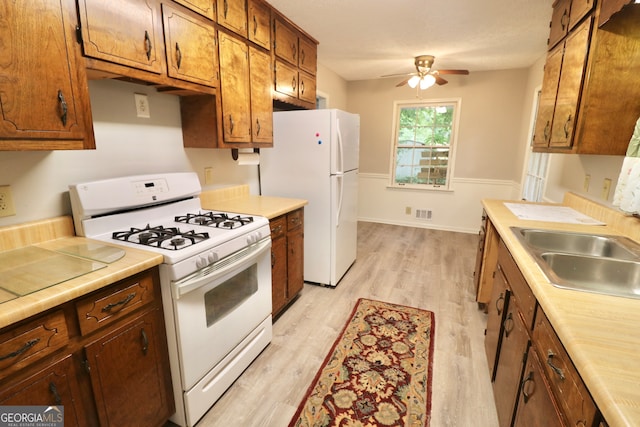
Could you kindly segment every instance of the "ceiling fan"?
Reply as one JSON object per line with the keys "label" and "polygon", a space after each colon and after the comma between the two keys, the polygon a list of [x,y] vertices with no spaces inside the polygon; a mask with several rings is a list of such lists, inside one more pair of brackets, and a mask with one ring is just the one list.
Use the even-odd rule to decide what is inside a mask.
{"label": "ceiling fan", "polygon": [[396,87],[400,87],[407,84],[412,88],[426,89],[430,87],[434,84],[443,85],[449,82],[440,76],[442,74],[448,74],[469,75],[469,70],[456,70],[452,69],[448,70],[436,70],[432,68],[435,57],[431,55],[421,55],[416,57],[415,58],[415,64],[416,72],[412,73],[396,74],[382,76],[382,77],[403,76],[409,76],[397,84]]}

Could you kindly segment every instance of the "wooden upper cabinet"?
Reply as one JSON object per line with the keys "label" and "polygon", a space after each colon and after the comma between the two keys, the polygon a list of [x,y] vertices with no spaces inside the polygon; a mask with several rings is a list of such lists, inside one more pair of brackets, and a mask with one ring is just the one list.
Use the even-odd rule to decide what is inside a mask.
{"label": "wooden upper cabinet", "polygon": [[275,91],[282,94],[293,97],[298,97],[298,73],[297,69],[290,65],[280,61],[276,60],[275,65]]}
{"label": "wooden upper cabinet", "polygon": [[225,142],[247,143],[251,141],[250,86],[248,46],[245,41],[219,31],[219,51],[221,75],[220,80],[221,85],[223,138]]}
{"label": "wooden upper cabinet", "polygon": [[274,20],[274,52],[277,57],[297,67],[298,65],[298,36],[295,30],[277,16]]}
{"label": "wooden upper cabinet", "polygon": [[[608,22],[613,16],[620,12],[627,7],[637,3],[635,0],[607,0],[601,4],[599,17],[598,26],[601,26]],[[635,7],[640,7],[636,5]]]}
{"label": "wooden upper cabinet", "polygon": [[172,0],[175,2],[184,6],[205,17],[213,21],[216,17],[215,4],[215,0]]}
{"label": "wooden upper cabinet", "polygon": [[298,96],[300,100],[315,104],[316,98],[316,81],[315,76],[309,75],[303,72],[298,72],[298,82],[299,86],[298,91]]}
{"label": "wooden upper cabinet", "polygon": [[304,71],[312,75],[316,75],[317,67],[317,47],[316,43],[310,41],[300,36],[299,41],[299,68]]}
{"label": "wooden upper cabinet", "polygon": [[271,31],[270,20],[271,18],[269,6],[261,0],[248,0],[248,39],[260,46],[268,50],[271,48]]}
{"label": "wooden upper cabinet", "polygon": [[548,41],[548,48],[551,49],[561,40],[567,35],[569,28],[569,24],[571,0],[556,0],[553,7],[552,19],[550,25],[550,33]]}
{"label": "wooden upper cabinet", "polygon": [[576,121],[576,117],[585,70],[590,32],[592,19],[589,19],[567,37],[564,46],[564,52],[558,85],[551,134],[550,146],[570,148],[573,143],[573,137]]}
{"label": "wooden upper cabinet", "polygon": [[271,145],[273,141],[273,118],[271,64],[271,56],[256,48],[250,47],[249,52],[251,105],[252,142],[257,143],[266,143]]}
{"label": "wooden upper cabinet", "polygon": [[166,4],[162,5],[164,25],[168,76],[214,87],[218,86],[219,77],[218,72],[216,32],[212,23],[197,15],[178,10]]}
{"label": "wooden upper cabinet", "polygon": [[155,0],[79,0],[80,22],[82,33],[84,51],[87,56],[159,74],[163,72],[164,66],[164,51],[161,19],[159,6]]}
{"label": "wooden upper cabinet", "polygon": [[247,36],[247,17],[246,0],[217,0],[217,22],[224,27],[246,38]]}
{"label": "wooden upper cabinet", "polygon": [[539,100],[537,117],[535,127],[533,145],[535,147],[548,147],[551,139],[551,128],[552,124],[556,98],[562,65],[562,61],[564,50],[564,45],[560,45],[550,52],[547,57],[544,70],[544,74],[542,88]]}
{"label": "wooden upper cabinet", "polygon": [[72,149],[95,148],[87,80],[80,46],[76,42],[75,29],[76,23],[75,2],[71,0],[32,0],[26,5],[19,2],[4,2],[2,9],[2,24],[0,28],[0,37],[3,47],[3,54],[0,63],[0,150],[57,149]]}
{"label": "wooden upper cabinet", "polygon": [[548,42],[548,48],[551,49],[559,42],[587,15],[592,11],[595,4],[595,0],[556,0],[553,6],[552,20],[550,26],[550,34]]}

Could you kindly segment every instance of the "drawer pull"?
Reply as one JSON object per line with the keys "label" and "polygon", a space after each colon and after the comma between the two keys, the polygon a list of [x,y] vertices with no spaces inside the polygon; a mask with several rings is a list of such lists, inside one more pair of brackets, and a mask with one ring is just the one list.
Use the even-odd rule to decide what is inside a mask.
{"label": "drawer pull", "polygon": [[[497,312],[498,315],[501,315],[504,308],[504,302],[505,300],[504,293],[500,293],[499,298],[496,300],[495,305]],[[499,305],[499,303],[501,300],[503,304]]]}
{"label": "drawer pull", "polygon": [[102,308],[102,312],[111,312],[113,308],[120,306],[123,306],[130,302],[136,295],[135,291],[123,299],[117,302],[108,304]]}
{"label": "drawer pull", "polygon": [[62,90],[58,90],[58,99],[60,106],[61,112],[60,119],[64,127],[65,125],[66,127],[68,111],[68,106],[63,94]]}
{"label": "drawer pull", "polygon": [[148,351],[149,343],[149,341],[146,333],[144,329],[141,329],[142,350],[142,351],[144,355],[146,355]]}
{"label": "drawer pull", "polygon": [[50,390],[53,395],[54,399],[54,403],[57,405],[61,405],[62,404],[62,400],[60,396],[56,386],[54,382],[50,382],[49,387]]}
{"label": "drawer pull", "polygon": [[560,380],[564,381],[565,379],[564,371],[553,364],[553,357],[556,355],[550,350],[548,350],[548,354],[547,361],[548,366],[559,376]]}
{"label": "drawer pull", "polygon": [[7,359],[14,358],[22,354],[27,351],[35,345],[40,341],[40,338],[36,338],[26,342],[22,347],[15,351],[5,355],[1,356],[0,357],[0,361],[6,360]]}
{"label": "drawer pull", "polygon": [[513,329],[514,325],[514,321],[512,317],[512,313],[510,312],[507,316],[503,323],[505,337],[508,337]]}
{"label": "drawer pull", "polygon": [[145,48],[145,52],[148,60],[150,60],[152,51],[152,45],[149,34],[147,30],[145,30],[144,40]]}
{"label": "drawer pull", "polygon": [[[527,403],[535,391],[535,381],[533,377],[533,371],[530,371],[526,378],[524,378],[521,387],[523,398],[524,403]],[[526,389],[528,383],[532,384],[532,387],[530,387],[530,391],[528,393]]]}

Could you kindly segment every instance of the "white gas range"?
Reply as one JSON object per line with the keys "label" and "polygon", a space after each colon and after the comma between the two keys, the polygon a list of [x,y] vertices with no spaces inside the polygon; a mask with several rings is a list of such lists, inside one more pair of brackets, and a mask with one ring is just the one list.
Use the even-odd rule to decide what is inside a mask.
{"label": "white gas range", "polygon": [[232,213],[203,210],[200,204],[200,184],[196,173],[170,173],[164,174],[123,177],[70,185],[70,194],[76,233],[90,238],[159,253],[165,258],[160,270],[164,312],[168,339],[171,371],[177,410],[171,421],[183,426],[191,426],[196,423],[271,340],[271,297],[270,230],[267,218]]}

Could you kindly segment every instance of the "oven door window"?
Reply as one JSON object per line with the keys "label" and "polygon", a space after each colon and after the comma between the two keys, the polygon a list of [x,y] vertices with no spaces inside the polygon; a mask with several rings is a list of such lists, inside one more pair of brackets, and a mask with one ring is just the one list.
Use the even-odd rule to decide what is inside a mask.
{"label": "oven door window", "polygon": [[207,327],[211,326],[230,312],[240,305],[252,295],[256,293],[258,289],[257,264],[254,264],[204,294]]}

